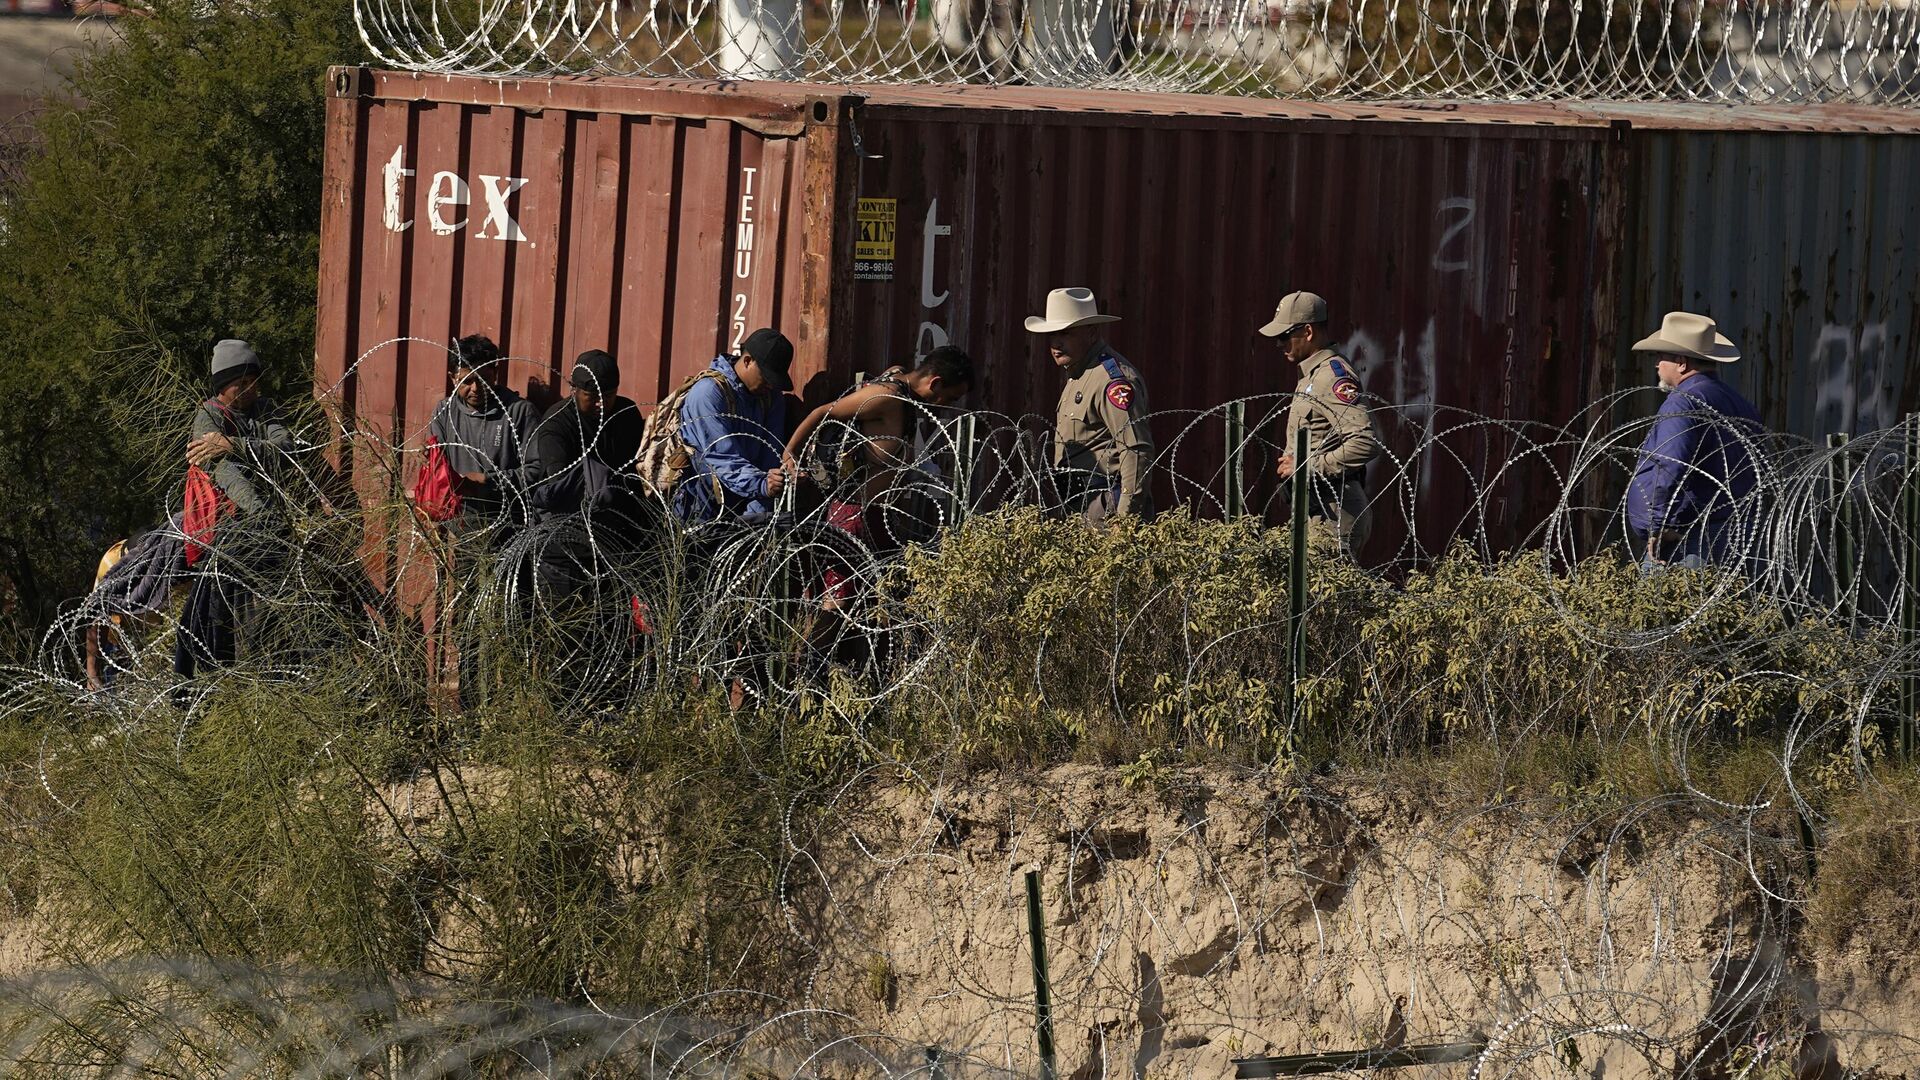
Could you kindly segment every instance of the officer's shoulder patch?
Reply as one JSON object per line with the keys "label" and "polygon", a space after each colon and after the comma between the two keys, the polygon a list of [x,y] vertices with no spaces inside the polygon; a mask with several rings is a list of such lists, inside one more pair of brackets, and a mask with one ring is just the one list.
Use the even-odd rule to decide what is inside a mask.
{"label": "officer's shoulder patch", "polygon": [[1356,376],[1347,362],[1337,355],[1329,357],[1329,371],[1334,380],[1331,389],[1333,396],[1343,404],[1353,404],[1359,399],[1361,388]]}
{"label": "officer's shoulder patch", "polygon": [[1116,378],[1108,384],[1105,392],[1107,400],[1112,406],[1122,411],[1129,411],[1134,400],[1135,390],[1131,382],[1123,378]]}

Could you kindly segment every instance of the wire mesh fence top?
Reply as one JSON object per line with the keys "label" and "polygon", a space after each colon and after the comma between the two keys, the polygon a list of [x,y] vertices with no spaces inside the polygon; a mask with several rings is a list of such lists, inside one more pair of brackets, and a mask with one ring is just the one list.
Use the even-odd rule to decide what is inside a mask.
{"label": "wire mesh fence top", "polygon": [[1910,105],[1920,93],[1920,10],[1909,0],[1605,0],[1056,0],[671,0],[587,2],[583,0],[355,0],[362,39],[384,63],[413,70],[507,76],[602,75],[796,80],[859,83],[967,83],[1089,87],[1329,99],[1618,100],[1737,102],[1849,102]]}

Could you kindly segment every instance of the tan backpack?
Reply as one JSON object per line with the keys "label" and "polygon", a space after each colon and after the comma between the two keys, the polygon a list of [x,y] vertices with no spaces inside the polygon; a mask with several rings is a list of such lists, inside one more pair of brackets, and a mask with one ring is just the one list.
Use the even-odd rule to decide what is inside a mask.
{"label": "tan backpack", "polygon": [[693,464],[693,451],[681,435],[681,413],[686,397],[694,386],[703,379],[716,380],[729,413],[738,411],[737,401],[732,386],[723,373],[709,368],[689,378],[659,403],[647,424],[635,461],[635,471],[657,497],[668,501]]}

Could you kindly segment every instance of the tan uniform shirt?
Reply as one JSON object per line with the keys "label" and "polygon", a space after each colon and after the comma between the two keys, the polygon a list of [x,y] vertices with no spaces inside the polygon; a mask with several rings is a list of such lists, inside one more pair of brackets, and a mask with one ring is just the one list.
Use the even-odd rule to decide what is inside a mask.
{"label": "tan uniform shirt", "polygon": [[1321,349],[1302,364],[1302,375],[1290,406],[1283,453],[1294,452],[1297,432],[1303,423],[1308,431],[1309,461],[1296,465],[1333,478],[1351,469],[1359,469],[1379,453],[1379,441],[1362,396],[1363,391],[1350,362],[1330,349]]}
{"label": "tan uniform shirt", "polygon": [[1144,387],[1136,368],[1102,342],[1095,350],[1093,360],[1063,388],[1056,411],[1055,467],[1085,471],[1118,478],[1119,499],[1117,513],[1136,513],[1150,506],[1149,465],[1155,448],[1145,419],[1148,409]]}

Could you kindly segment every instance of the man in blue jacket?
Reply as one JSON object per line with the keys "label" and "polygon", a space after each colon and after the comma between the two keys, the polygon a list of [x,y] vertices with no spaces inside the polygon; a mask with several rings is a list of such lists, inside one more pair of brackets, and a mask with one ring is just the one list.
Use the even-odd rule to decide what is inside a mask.
{"label": "man in blue jacket", "polygon": [[739,355],[716,357],[706,374],[689,389],[680,410],[681,436],[692,456],[690,469],[673,494],[675,514],[693,524],[728,517],[752,524],[771,518],[789,478],[781,467],[785,436],[785,392],[791,389],[792,342],[775,330],[762,328],[747,336]]}
{"label": "man in blue jacket", "polygon": [[1659,332],[1634,344],[1633,351],[1657,353],[1660,385],[1668,394],[1644,442],[1627,495],[1627,518],[1638,552],[1653,562],[1728,562],[1730,521],[1738,507],[1744,506],[1756,487],[1756,472],[1747,445],[1762,429],[1756,407],[1718,377],[1719,366],[1737,361],[1739,353],[1709,317],[1683,312],[1666,314]]}

